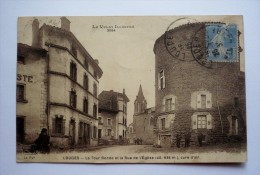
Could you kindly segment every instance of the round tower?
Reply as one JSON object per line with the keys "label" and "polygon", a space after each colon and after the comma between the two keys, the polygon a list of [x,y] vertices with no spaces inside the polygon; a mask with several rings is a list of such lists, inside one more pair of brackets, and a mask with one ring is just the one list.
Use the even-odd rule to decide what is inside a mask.
{"label": "round tower", "polygon": [[163,140],[170,146],[176,142],[176,135],[179,131],[183,136],[187,132],[191,132],[194,144],[196,144],[196,137],[198,133],[203,133],[205,142],[209,142],[217,140],[225,133],[230,133],[230,123],[227,118],[231,114],[234,107],[234,99],[240,94],[239,83],[239,79],[241,75],[240,68],[239,58],[234,62],[215,62],[207,60],[207,52],[206,23],[195,23],[177,27],[167,32],[158,38],[154,46],[155,60],[155,82],[156,88],[155,93],[156,99],[155,103],[157,120],[156,132],[158,145]]}

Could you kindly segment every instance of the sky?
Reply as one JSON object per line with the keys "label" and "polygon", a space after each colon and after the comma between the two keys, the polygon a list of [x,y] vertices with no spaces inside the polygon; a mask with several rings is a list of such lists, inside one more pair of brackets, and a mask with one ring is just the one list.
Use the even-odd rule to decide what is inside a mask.
{"label": "sky", "polygon": [[[128,125],[133,121],[134,105],[134,101],[138,92],[140,84],[142,85],[143,92],[147,102],[147,107],[154,107],[155,103],[155,56],[153,50],[154,44],[157,38],[159,38],[175,20],[182,17],[178,17],[163,16],[159,17],[66,17],[71,21],[70,29],[71,31],[81,43],[94,59],[99,59],[99,65],[103,71],[103,75],[100,80],[99,88],[99,92],[106,90],[113,90],[119,92],[123,92],[123,88],[130,101],[128,104]],[[18,42],[31,45],[32,41],[32,31],[31,26],[33,19],[38,18],[41,27],[44,23],[58,27],[61,27],[60,17],[29,17],[27,18],[20,18],[18,24]],[[189,17],[186,19],[177,21],[170,27],[174,27],[189,22],[208,21],[209,17],[199,16],[201,17]],[[108,32],[107,29],[100,28],[101,24],[103,26],[134,26],[134,28],[117,28],[113,31]],[[226,22],[230,20],[228,17],[219,17],[210,18],[210,21],[221,21]],[[238,22],[239,31],[241,32],[243,23]],[[244,70],[244,63],[242,62],[241,69]],[[243,49],[243,42],[240,43]],[[233,21],[237,22],[237,18]]]}

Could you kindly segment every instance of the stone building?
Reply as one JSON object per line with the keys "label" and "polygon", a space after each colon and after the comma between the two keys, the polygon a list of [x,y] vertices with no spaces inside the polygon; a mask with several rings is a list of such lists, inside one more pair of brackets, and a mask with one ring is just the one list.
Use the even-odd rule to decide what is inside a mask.
{"label": "stone building", "polygon": [[22,44],[18,44],[17,57],[17,80],[16,96],[17,102],[16,111],[16,121],[17,127],[16,131],[17,143],[30,143],[34,141],[40,131],[41,128],[47,127],[47,116],[46,112],[47,96],[47,77],[46,72],[47,66],[47,50],[38,47]]}
{"label": "stone building", "polygon": [[[197,56],[192,47],[199,47],[194,43],[194,34],[196,34],[196,40],[205,41],[205,33],[197,35],[199,29],[205,29],[205,24],[201,23],[190,24],[177,27],[169,31],[171,35],[170,37],[163,35],[157,39],[154,46],[155,60],[155,81],[156,88],[155,93],[156,97],[155,108],[155,115],[157,121],[154,132],[154,144],[168,147],[176,145],[176,136],[178,132],[182,137],[181,144],[184,144],[184,136],[186,132],[191,132],[191,144],[196,146],[198,141],[197,137],[199,132],[203,134],[203,142],[206,144],[212,144],[235,137],[245,140],[245,79],[244,72],[240,72],[240,62],[227,63],[227,62],[212,63],[212,67],[204,66],[193,58]],[[172,39],[172,42],[166,42],[168,38]],[[185,60],[181,60],[180,57],[185,57]],[[202,53],[200,58],[205,57]],[[174,47],[170,48],[173,43]],[[203,33],[205,30],[201,30]]]}
{"label": "stone building", "polygon": [[126,138],[127,128],[127,104],[129,100],[125,93],[125,90],[123,90],[123,93],[117,92],[115,92],[112,90],[108,91],[102,91],[99,96],[100,103],[99,107],[98,124],[98,139],[109,140],[121,141]]}
{"label": "stone building", "polygon": [[155,109],[153,108],[147,108],[147,102],[143,94],[142,88],[141,84],[139,88],[138,94],[134,103],[134,107],[133,126],[133,130],[134,138],[132,139],[138,139],[136,138],[142,139],[142,144],[153,144],[153,135],[154,119],[154,115]]}
{"label": "stone building", "polygon": [[[33,41],[31,46],[18,45],[18,61],[25,57],[25,63],[18,63],[17,88],[17,94],[23,91],[25,98],[28,102],[17,100],[17,116],[23,116],[24,120],[18,119],[20,123],[24,122],[24,130],[18,129],[20,133],[25,132],[24,141],[28,143],[32,142],[43,127],[47,128],[48,132],[51,137],[51,141],[54,146],[63,147],[67,147],[77,145],[88,145],[92,146],[97,145],[98,141],[97,137],[98,117],[97,119],[99,99],[98,98],[99,80],[103,73],[98,64],[98,61],[93,59],[87,51],[77,39],[70,30],[70,22],[66,17],[61,17],[61,28],[56,27],[44,24],[39,29],[39,22],[36,18],[32,24]],[[32,81],[30,86],[28,82],[24,88],[19,86],[20,81],[18,81],[20,75],[27,75],[28,80]],[[20,50],[24,48],[28,50],[24,56],[20,57]],[[30,55],[37,55],[36,51],[42,54],[39,58]],[[26,139],[30,136],[27,134],[31,134],[30,139]]]}
{"label": "stone building", "polygon": [[133,123],[129,124],[129,126],[127,128],[127,135],[126,136],[129,144],[134,144],[134,140],[136,137],[134,133],[134,130]]}

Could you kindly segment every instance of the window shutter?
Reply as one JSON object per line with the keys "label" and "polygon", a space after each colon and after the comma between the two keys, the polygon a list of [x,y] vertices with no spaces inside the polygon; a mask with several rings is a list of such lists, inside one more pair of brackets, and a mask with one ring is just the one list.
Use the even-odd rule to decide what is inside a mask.
{"label": "window shutter", "polygon": [[165,75],[163,70],[163,87],[161,88],[165,88]]}
{"label": "window shutter", "polygon": [[158,72],[158,90],[162,89],[161,88],[160,77],[160,72]]}
{"label": "window shutter", "polygon": [[64,118],[62,121],[62,134],[65,135],[65,124],[66,120]]}
{"label": "window shutter", "polygon": [[52,134],[55,134],[56,133],[55,128],[55,118],[52,118]]}
{"label": "window shutter", "polygon": [[192,115],[191,117],[192,121],[191,119],[192,123],[191,126],[192,124],[192,129],[197,129],[197,115]]}
{"label": "window shutter", "polygon": [[209,113],[207,116],[207,129],[212,129],[212,117]]}
{"label": "window shutter", "polygon": [[212,99],[211,101],[212,95],[210,93],[206,95],[206,108],[211,108],[212,106]]}
{"label": "window shutter", "polygon": [[197,97],[197,108],[201,108],[201,94],[198,94]]}
{"label": "window shutter", "polygon": [[172,99],[172,105],[171,103],[172,107],[172,110],[175,110],[176,100],[176,98],[174,96]]}

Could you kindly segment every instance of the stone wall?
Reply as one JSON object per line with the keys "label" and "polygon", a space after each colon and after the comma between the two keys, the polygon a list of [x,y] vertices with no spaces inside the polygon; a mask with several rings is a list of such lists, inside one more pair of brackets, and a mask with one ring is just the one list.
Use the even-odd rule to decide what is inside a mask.
{"label": "stone wall", "polygon": [[[193,33],[196,34],[198,28],[199,28],[204,24],[194,24],[190,25],[186,25],[170,31],[175,39],[176,47],[179,45],[185,46],[182,52],[186,58],[184,61],[180,60],[173,56],[171,51],[167,50],[165,39],[165,34],[158,38],[154,46],[155,60],[155,76],[156,88],[155,92],[156,98],[156,117],[164,115],[162,109],[164,109],[163,102],[165,96],[173,95],[176,97],[173,111],[175,114],[174,127],[166,133],[170,135],[174,146],[176,143],[176,138],[177,130],[183,134],[188,131],[192,133],[192,144],[197,145],[197,133],[201,132],[206,135],[205,142],[211,144],[223,139],[228,132],[229,128],[229,124],[227,117],[231,114],[234,107],[234,101],[235,97],[238,97],[240,102],[240,108],[244,110],[243,115],[245,119],[245,93],[244,89],[245,85],[243,78],[241,80],[240,64],[239,62],[227,63],[212,63],[214,64],[212,68],[208,68],[200,64],[195,60],[191,50],[193,50],[186,45],[193,44],[193,36],[189,34]],[[212,117],[212,129],[200,130],[202,131],[192,129],[192,125],[191,116],[196,112],[209,112]],[[207,94],[207,106],[203,109],[198,106],[195,93],[202,92]],[[159,78],[158,79],[159,74],[163,69],[165,77],[165,88],[158,88]],[[157,130],[155,133],[155,144],[158,144],[158,136],[163,134],[156,126]],[[205,34],[203,34],[198,36],[200,40],[205,40]],[[205,58],[205,52],[203,56]]]}

